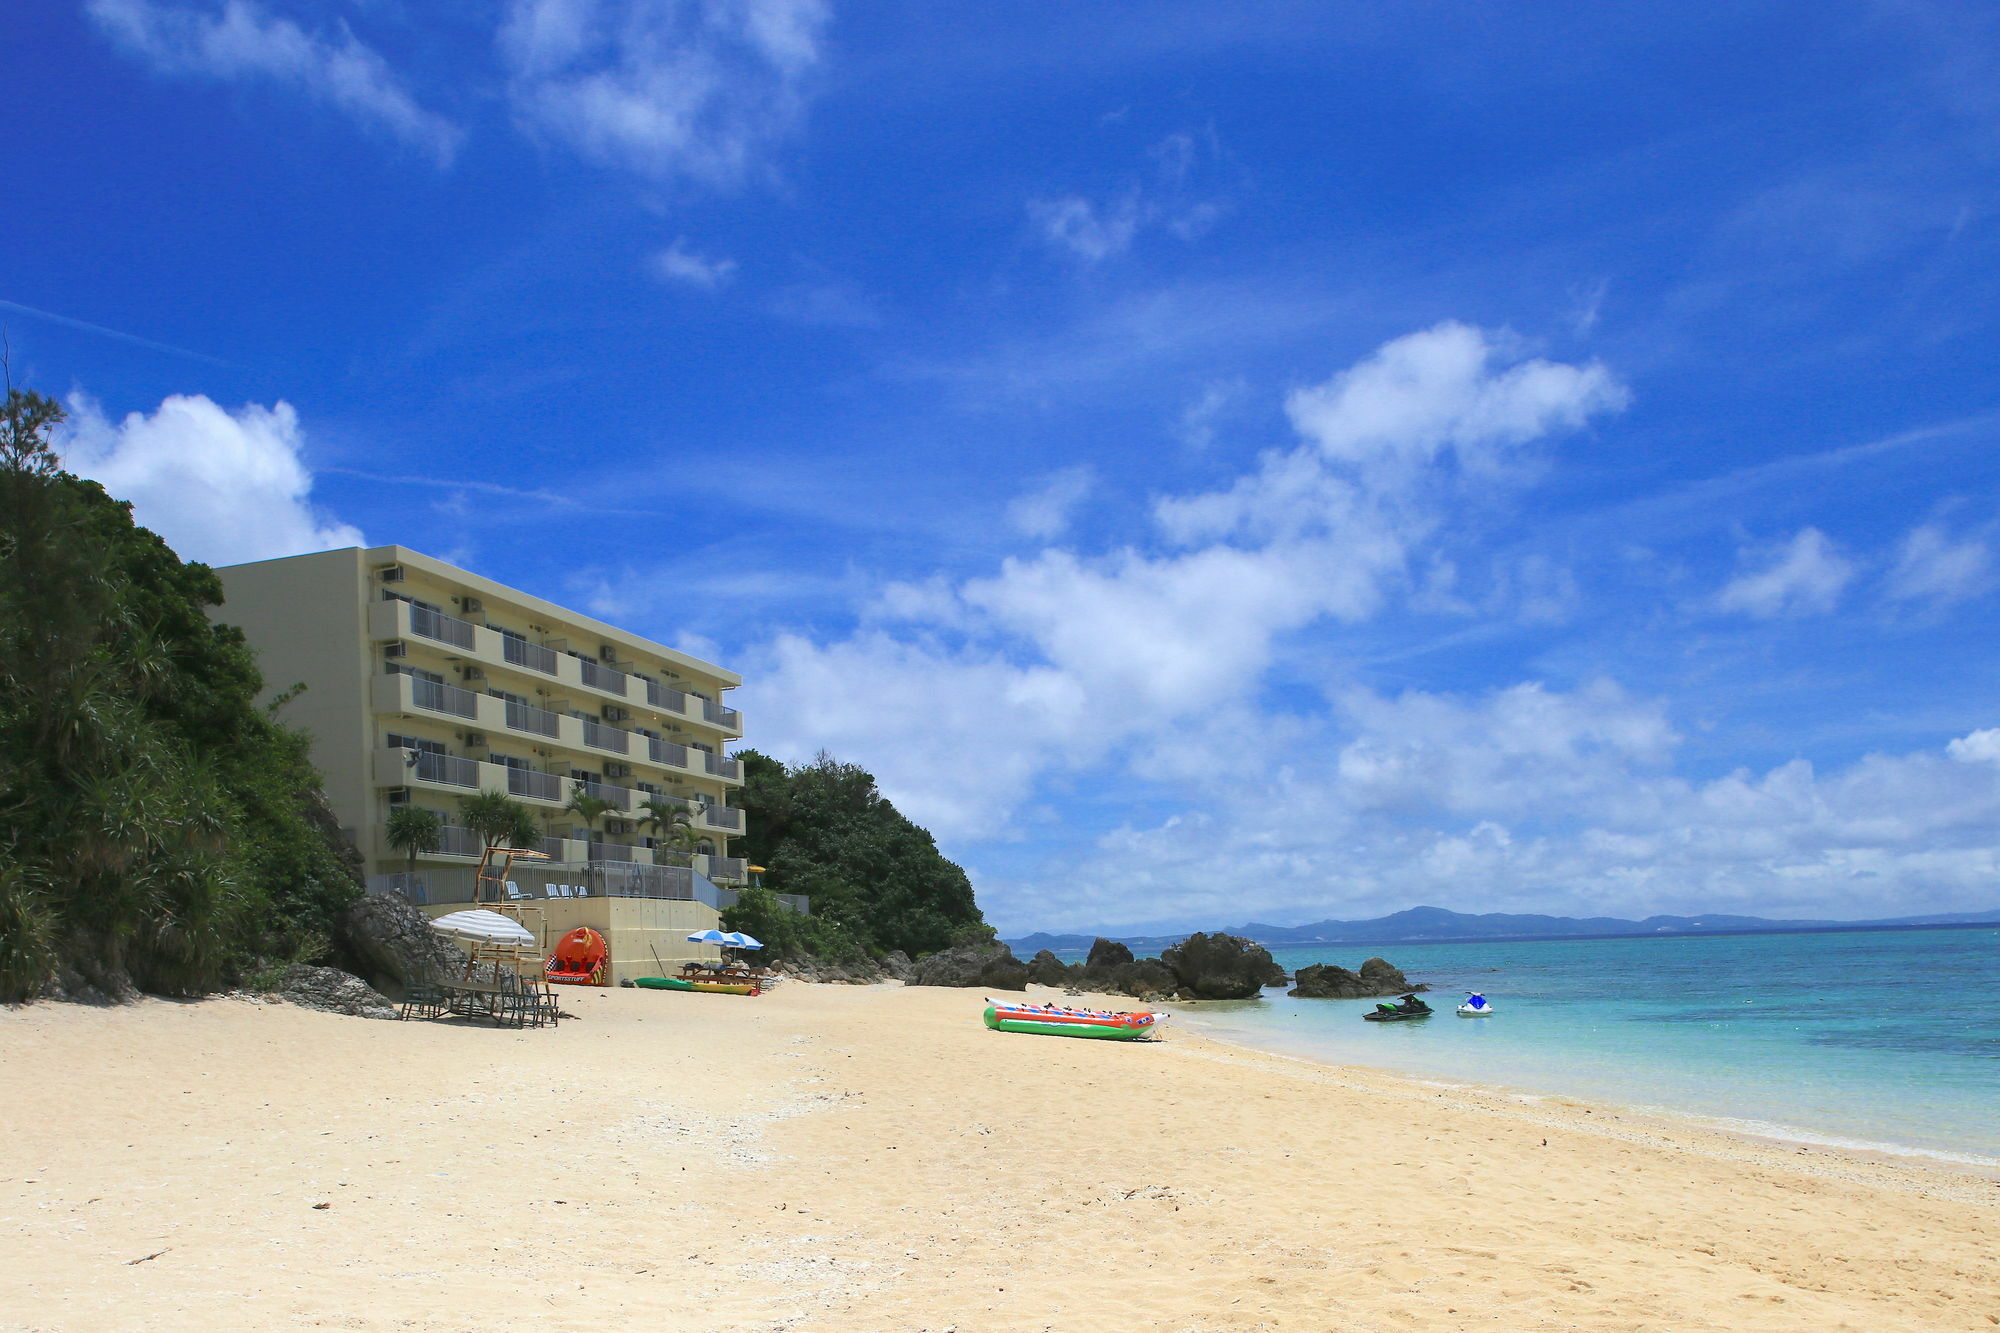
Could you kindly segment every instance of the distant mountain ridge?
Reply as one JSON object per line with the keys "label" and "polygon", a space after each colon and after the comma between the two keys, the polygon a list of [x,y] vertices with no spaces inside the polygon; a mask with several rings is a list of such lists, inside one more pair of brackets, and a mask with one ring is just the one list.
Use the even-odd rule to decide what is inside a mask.
{"label": "distant mountain ridge", "polygon": [[[1527,939],[1836,930],[1868,928],[2000,924],[2000,906],[1987,911],[1851,921],[1811,919],[1775,919],[1725,914],[1692,917],[1657,915],[1637,921],[1610,917],[1577,918],[1534,914],[1467,914],[1425,905],[1362,921],[1327,920],[1291,927],[1253,922],[1223,930],[1271,947],[1323,943],[1405,943],[1450,940]],[[1039,932],[1008,942],[1023,957],[1044,948],[1059,952],[1087,949],[1097,936]],[[1131,946],[1159,947],[1186,938],[1185,934],[1114,938]]]}

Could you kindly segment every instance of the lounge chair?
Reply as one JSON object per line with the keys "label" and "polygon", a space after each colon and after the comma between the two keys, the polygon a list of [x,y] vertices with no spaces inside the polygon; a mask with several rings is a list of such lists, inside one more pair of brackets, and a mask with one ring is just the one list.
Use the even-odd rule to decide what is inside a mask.
{"label": "lounge chair", "polygon": [[509,880],[504,882],[504,886],[507,900],[511,902],[529,900],[533,896],[523,892],[517,882]]}

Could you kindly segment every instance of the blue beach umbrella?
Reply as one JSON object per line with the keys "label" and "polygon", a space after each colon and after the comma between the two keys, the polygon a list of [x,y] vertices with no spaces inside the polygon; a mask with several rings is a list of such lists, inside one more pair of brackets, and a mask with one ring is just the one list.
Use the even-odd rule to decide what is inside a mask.
{"label": "blue beach umbrella", "polygon": [[760,949],[764,947],[761,941],[740,932],[732,932],[724,936],[724,942],[730,947],[745,949]]}
{"label": "blue beach umbrella", "polygon": [[688,942],[708,943],[726,946],[733,945],[734,936],[716,929],[711,929],[691,934],[687,938]]}

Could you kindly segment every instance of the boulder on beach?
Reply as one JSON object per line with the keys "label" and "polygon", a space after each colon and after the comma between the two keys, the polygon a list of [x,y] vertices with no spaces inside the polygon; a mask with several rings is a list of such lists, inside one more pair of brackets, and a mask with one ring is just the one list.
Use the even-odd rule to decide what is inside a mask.
{"label": "boulder on beach", "polygon": [[1197,933],[1162,952],[1161,961],[1173,972],[1182,995],[1195,999],[1241,999],[1258,997],[1276,964],[1266,948],[1247,939],[1218,932],[1214,934]]}
{"label": "boulder on beach", "polygon": [[995,989],[1024,990],[1028,980],[1029,967],[1015,958],[1007,946],[997,941],[959,945],[931,954],[915,963],[904,984],[961,988],[985,987]]}
{"label": "boulder on beach", "polygon": [[1043,949],[1036,953],[1027,965],[1029,980],[1039,985],[1054,987],[1064,987],[1072,984],[1073,972],[1071,965],[1064,963],[1051,950]]}
{"label": "boulder on beach", "polygon": [[1173,971],[1158,958],[1147,957],[1133,960],[1116,970],[1110,991],[1151,1002],[1172,998],[1179,989],[1179,981]]}
{"label": "boulder on beach", "polygon": [[1093,942],[1083,965],[1084,969],[1091,972],[1102,971],[1110,972],[1134,961],[1134,955],[1128,946],[1119,942],[1100,937]]}
{"label": "boulder on beach", "polygon": [[284,999],[305,1008],[363,1018],[396,1019],[399,1012],[386,998],[357,976],[339,969],[294,963],[280,977],[275,992]]}
{"label": "boulder on beach", "polygon": [[430,918],[403,899],[394,895],[369,894],[352,902],[337,920],[338,944],[343,961],[376,990],[399,998],[413,979],[423,979],[435,973],[463,969],[466,953],[437,933],[430,925]]}

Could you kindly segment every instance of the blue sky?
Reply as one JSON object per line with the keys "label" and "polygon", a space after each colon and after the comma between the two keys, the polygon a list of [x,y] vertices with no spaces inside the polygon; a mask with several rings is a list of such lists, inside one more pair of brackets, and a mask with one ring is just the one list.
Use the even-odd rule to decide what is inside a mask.
{"label": "blue sky", "polygon": [[1371,915],[1425,901],[1467,910],[1872,916],[2000,904],[2000,706],[1994,695],[2000,255],[2000,11],[1972,3],[1684,4],[1565,12],[1474,4],[841,5],[810,0],[349,0],[36,0],[4,20],[0,308],[16,379],[71,402],[70,466],[103,479],[186,556],[222,563],[363,541],[417,547],[738,668],[751,745],[794,760],[824,748],[862,765],[967,868],[1002,930],[1169,928]]}

